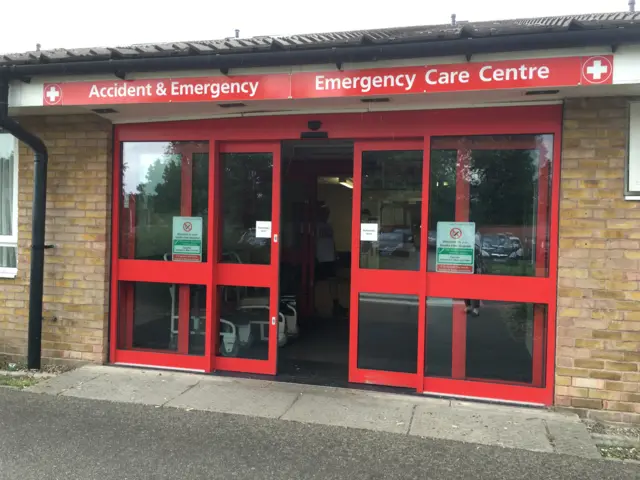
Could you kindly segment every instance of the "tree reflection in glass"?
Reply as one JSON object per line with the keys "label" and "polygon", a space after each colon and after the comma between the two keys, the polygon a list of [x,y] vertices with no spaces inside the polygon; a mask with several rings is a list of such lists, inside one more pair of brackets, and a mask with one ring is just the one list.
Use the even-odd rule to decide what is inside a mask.
{"label": "tree reflection in glass", "polygon": [[[208,190],[208,144],[204,142],[127,142],[123,144],[121,215],[121,256],[125,258],[151,260],[164,260],[170,258],[171,250],[173,216],[198,216],[203,218],[203,248],[206,249]],[[191,198],[183,198],[183,175],[191,175]]]}
{"label": "tree reflection in glass", "polygon": [[[437,222],[475,222],[476,232],[480,234],[476,247],[476,255],[481,255],[485,266],[484,274],[527,276],[547,276],[549,225],[549,208],[551,200],[551,166],[553,135],[515,135],[514,136],[442,137],[433,139],[431,155],[429,219],[429,247],[435,250]],[[435,251],[429,251],[429,271],[435,271]]]}
{"label": "tree reflection in glass", "polygon": [[256,231],[256,222],[272,222],[272,200],[273,158],[271,153],[226,153],[221,155],[222,225],[222,244],[221,261],[227,263],[262,264],[271,264],[271,237],[261,238],[261,233]]}
{"label": "tree reflection in glass", "polygon": [[422,184],[423,151],[372,151],[362,152],[362,182],[361,223],[377,224],[378,240],[361,239],[361,248],[360,267],[368,269],[407,270],[419,270],[421,212],[422,204]]}

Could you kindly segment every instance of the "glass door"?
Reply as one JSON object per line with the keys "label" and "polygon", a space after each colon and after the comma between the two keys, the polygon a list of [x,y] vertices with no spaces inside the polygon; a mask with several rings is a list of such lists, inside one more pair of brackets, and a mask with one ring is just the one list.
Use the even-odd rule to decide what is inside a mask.
{"label": "glass door", "polygon": [[419,318],[424,318],[424,306],[420,299],[424,286],[425,256],[421,245],[423,165],[424,161],[424,143],[422,139],[414,141],[388,141],[356,142],[354,152],[354,172],[351,309],[350,318],[349,376],[350,382],[419,388],[418,364],[418,340]]}
{"label": "glass door", "polygon": [[216,203],[214,248],[217,253],[217,261],[214,266],[214,281],[217,287],[214,321],[216,325],[216,333],[213,339],[215,354],[213,369],[266,374],[276,374],[277,348],[286,341],[286,324],[284,315],[279,306],[278,284],[279,280],[280,162],[280,144],[276,142],[262,143],[221,143],[218,148],[216,167]]}
{"label": "glass door", "polygon": [[112,333],[111,358],[114,363],[165,366],[206,371],[210,353],[206,340],[210,332],[210,316],[206,306],[210,300],[210,268],[208,264],[209,156],[209,141],[174,140],[168,141],[130,141],[119,143],[115,153],[116,173],[115,177],[114,244],[112,303]]}
{"label": "glass door", "polygon": [[554,143],[559,139],[542,131],[529,134],[505,135],[432,136],[426,139],[429,146],[428,173],[427,254],[426,317],[424,336],[424,358],[419,368],[424,369],[424,391],[548,404],[552,399],[553,370],[546,367],[555,360],[548,356],[547,342],[554,337],[553,323],[556,291],[555,273],[557,265],[551,246],[557,236],[557,204],[558,164],[554,160]]}

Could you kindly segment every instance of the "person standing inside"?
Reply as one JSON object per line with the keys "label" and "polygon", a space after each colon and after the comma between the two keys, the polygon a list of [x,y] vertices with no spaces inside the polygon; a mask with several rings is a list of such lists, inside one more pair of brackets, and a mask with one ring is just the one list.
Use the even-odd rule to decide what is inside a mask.
{"label": "person standing inside", "polygon": [[333,316],[344,316],[348,310],[340,305],[339,298],[339,286],[337,272],[337,259],[333,229],[328,221],[330,213],[328,206],[323,202],[319,202],[317,214],[316,233],[316,255],[315,274],[316,282],[325,281],[329,284],[329,291],[333,305]]}

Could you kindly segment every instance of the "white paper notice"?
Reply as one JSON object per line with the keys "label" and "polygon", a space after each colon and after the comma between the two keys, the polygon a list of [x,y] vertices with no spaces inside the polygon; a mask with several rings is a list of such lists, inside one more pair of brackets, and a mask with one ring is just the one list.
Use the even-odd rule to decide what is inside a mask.
{"label": "white paper notice", "polygon": [[255,238],[271,238],[271,234],[272,224],[270,221],[256,221],[256,227]]}
{"label": "white paper notice", "polygon": [[374,242],[379,240],[378,239],[379,225],[374,223],[362,223],[361,228],[360,241],[370,241]]}

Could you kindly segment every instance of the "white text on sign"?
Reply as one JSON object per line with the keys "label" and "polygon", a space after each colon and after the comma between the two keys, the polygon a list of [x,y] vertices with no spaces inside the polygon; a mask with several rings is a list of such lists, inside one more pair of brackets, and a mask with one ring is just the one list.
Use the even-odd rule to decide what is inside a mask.
{"label": "white text on sign", "polygon": [[89,94],[89,98],[136,98],[140,97],[167,96],[179,97],[188,96],[207,96],[214,99],[226,95],[244,94],[250,97],[254,97],[259,87],[259,81],[246,81],[242,82],[226,81],[203,83],[183,83],[179,81],[169,81],[167,86],[165,82],[153,83],[149,83],[141,85],[128,85],[124,83],[115,82],[113,85],[105,86],[92,85]]}

